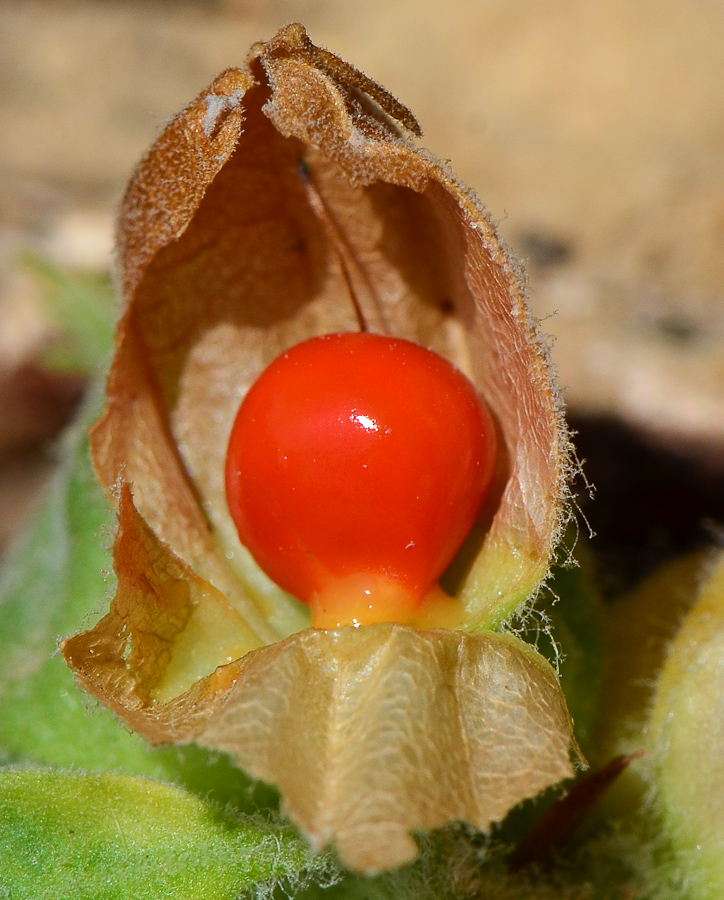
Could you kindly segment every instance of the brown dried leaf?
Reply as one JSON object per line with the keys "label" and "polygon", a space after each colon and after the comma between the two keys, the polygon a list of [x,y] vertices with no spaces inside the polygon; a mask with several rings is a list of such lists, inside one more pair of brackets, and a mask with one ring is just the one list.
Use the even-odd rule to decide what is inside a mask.
{"label": "brown dried leaf", "polygon": [[[519,801],[569,773],[570,723],[553,673],[534,652],[512,637],[474,633],[495,626],[534,593],[545,576],[561,525],[569,447],[547,358],[529,315],[516,269],[474,197],[428,154],[413,147],[402,132],[419,130],[412,114],[379,86],[327,51],[315,47],[297,24],[252,49],[247,69],[228,69],[172,121],[141,164],[124,198],[118,227],[124,312],[118,326],[105,413],[92,432],[92,449],[99,478],[119,505],[120,529],[114,552],[120,587],[110,613],[91,631],[64,642],[63,652],[84,686],[153,742],[196,741],[230,751],[248,771],[280,785],[289,813],[319,847],[334,839],[350,864],[370,871],[401,863],[416,852],[408,832],[461,818],[485,828]],[[417,632],[396,625],[327,632],[308,630],[308,610],[267,581],[241,546],[226,508],[223,474],[229,431],[241,398],[262,369],[283,350],[312,334],[356,329],[350,282],[372,329],[418,341],[448,357],[469,374],[495,414],[501,450],[495,489],[463,559],[458,593],[467,611],[461,632]]]}

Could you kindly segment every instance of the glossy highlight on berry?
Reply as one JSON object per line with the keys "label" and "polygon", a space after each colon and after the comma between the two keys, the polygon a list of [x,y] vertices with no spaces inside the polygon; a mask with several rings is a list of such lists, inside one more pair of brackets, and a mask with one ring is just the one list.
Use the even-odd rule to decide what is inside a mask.
{"label": "glossy highlight on berry", "polygon": [[495,462],[495,432],[490,414],[468,379],[445,358],[411,341],[362,332],[325,335],[298,344],[273,361],[252,386],[239,409],[231,432],[226,467],[227,500],[241,540],[262,568],[277,584],[312,607],[312,625],[327,628],[381,621],[455,625],[455,604],[436,584],[471,529],[490,486]]}

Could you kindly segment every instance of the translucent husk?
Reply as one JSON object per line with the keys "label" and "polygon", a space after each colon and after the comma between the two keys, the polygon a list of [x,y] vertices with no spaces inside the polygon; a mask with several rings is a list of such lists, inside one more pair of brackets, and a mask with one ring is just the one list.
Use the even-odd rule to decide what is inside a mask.
{"label": "translucent husk", "polygon": [[[317,847],[335,841],[348,865],[370,872],[400,864],[417,853],[409,833],[461,818],[485,829],[520,801],[571,773],[572,727],[551,667],[519,639],[491,631],[534,595],[549,567],[562,521],[569,447],[546,352],[528,312],[519,275],[476,199],[438,161],[413,146],[405,133],[419,131],[411,113],[354,68],[311,44],[301,26],[292,25],[252,50],[246,68],[226,70],[168,125],[139,167],[123,200],[119,222],[119,259],[123,306],[104,414],[92,431],[93,457],[99,479],[118,507],[120,527],[113,552],[119,587],[110,612],[93,629],[63,642],[63,653],[83,686],[154,743],[193,741],[227,751],[250,773],[280,786],[286,811]],[[285,349],[312,334],[357,328],[349,291],[354,292],[372,329],[416,340],[447,356],[469,374],[494,413],[502,450],[492,496],[449,578],[467,613],[459,630],[422,632],[394,624],[326,631],[309,629],[309,610],[268,582],[240,546],[224,500],[223,463],[231,424],[241,397],[265,365]]]}

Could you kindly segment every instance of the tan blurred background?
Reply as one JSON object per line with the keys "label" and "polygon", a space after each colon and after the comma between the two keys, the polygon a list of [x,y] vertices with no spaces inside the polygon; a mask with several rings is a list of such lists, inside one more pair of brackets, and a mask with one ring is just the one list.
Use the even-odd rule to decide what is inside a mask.
{"label": "tan blurred background", "polygon": [[345,57],[386,86],[415,111],[425,132],[423,142],[475,188],[514,251],[527,261],[534,312],[556,338],[554,355],[575,421],[599,423],[588,435],[589,446],[609,417],[696,468],[697,477],[719,479],[724,461],[724,4],[714,0],[362,0],[356,3],[325,0],[145,0],[0,0],[0,544],[17,525],[48,468],[47,439],[70,412],[81,387],[75,380],[46,383],[31,365],[52,334],[36,280],[18,261],[28,249],[62,267],[102,269],[111,261],[113,210],[134,163],[169,117],[222,68],[242,62],[250,42],[268,37],[286,21],[302,20],[313,39]]}

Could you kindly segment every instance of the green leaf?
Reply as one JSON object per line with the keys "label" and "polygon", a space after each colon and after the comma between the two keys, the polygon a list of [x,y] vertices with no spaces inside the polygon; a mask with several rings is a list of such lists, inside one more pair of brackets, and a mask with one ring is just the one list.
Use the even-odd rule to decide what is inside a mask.
{"label": "green leaf", "polygon": [[690,900],[719,900],[724,894],[724,720],[722,713],[724,697],[724,554],[720,554],[677,633],[669,645],[656,684],[647,735],[651,756],[653,807],[659,814],[663,833],[671,845],[680,882]]}
{"label": "green leaf", "polygon": [[[603,765],[614,756],[629,754],[650,746],[650,717],[657,681],[671,644],[683,619],[698,593],[704,561],[701,551],[669,561],[651,574],[630,591],[606,605],[606,614],[602,630],[606,663],[605,676],[600,694],[591,760],[595,766]],[[647,754],[630,766],[614,786],[603,804],[602,815],[609,819],[629,819],[640,811],[646,818],[652,807],[647,798],[651,789],[651,755]]]}
{"label": "green leaf", "polygon": [[272,885],[282,879],[293,885],[310,861],[308,851],[291,829],[258,820],[237,818],[220,812],[184,790],[143,779],[120,775],[86,775],[34,770],[0,772],[0,895],[17,900],[121,900],[189,900],[233,900],[246,888]]}
{"label": "green leaf", "polygon": [[232,803],[241,810],[276,804],[276,794],[268,787],[254,782],[224,757],[195,747],[154,750],[119,724],[108,710],[102,709],[76,688],[71,675],[57,651],[57,640],[78,630],[103,614],[113,589],[110,573],[113,514],[93,475],[88,452],[87,427],[100,408],[100,389],[95,389],[88,400],[80,420],[65,437],[59,465],[43,503],[25,535],[6,560],[0,578],[0,758],[43,765],[80,768],[96,771],[120,771],[178,782],[223,804]]}
{"label": "green leaf", "polygon": [[105,273],[67,270],[56,266],[39,256],[26,254],[21,263],[37,280],[43,288],[47,312],[59,330],[59,338],[43,354],[43,363],[52,370],[92,374],[109,353],[112,346],[115,294],[109,275]]}
{"label": "green leaf", "polygon": [[559,565],[553,568],[553,578],[548,584],[537,606],[538,613],[549,628],[540,635],[536,648],[558,668],[561,684],[574,724],[575,735],[585,755],[590,751],[604,671],[604,651],[602,637],[603,612],[600,597],[594,583],[593,565],[585,538],[579,537],[576,548],[578,563],[574,565]]}

